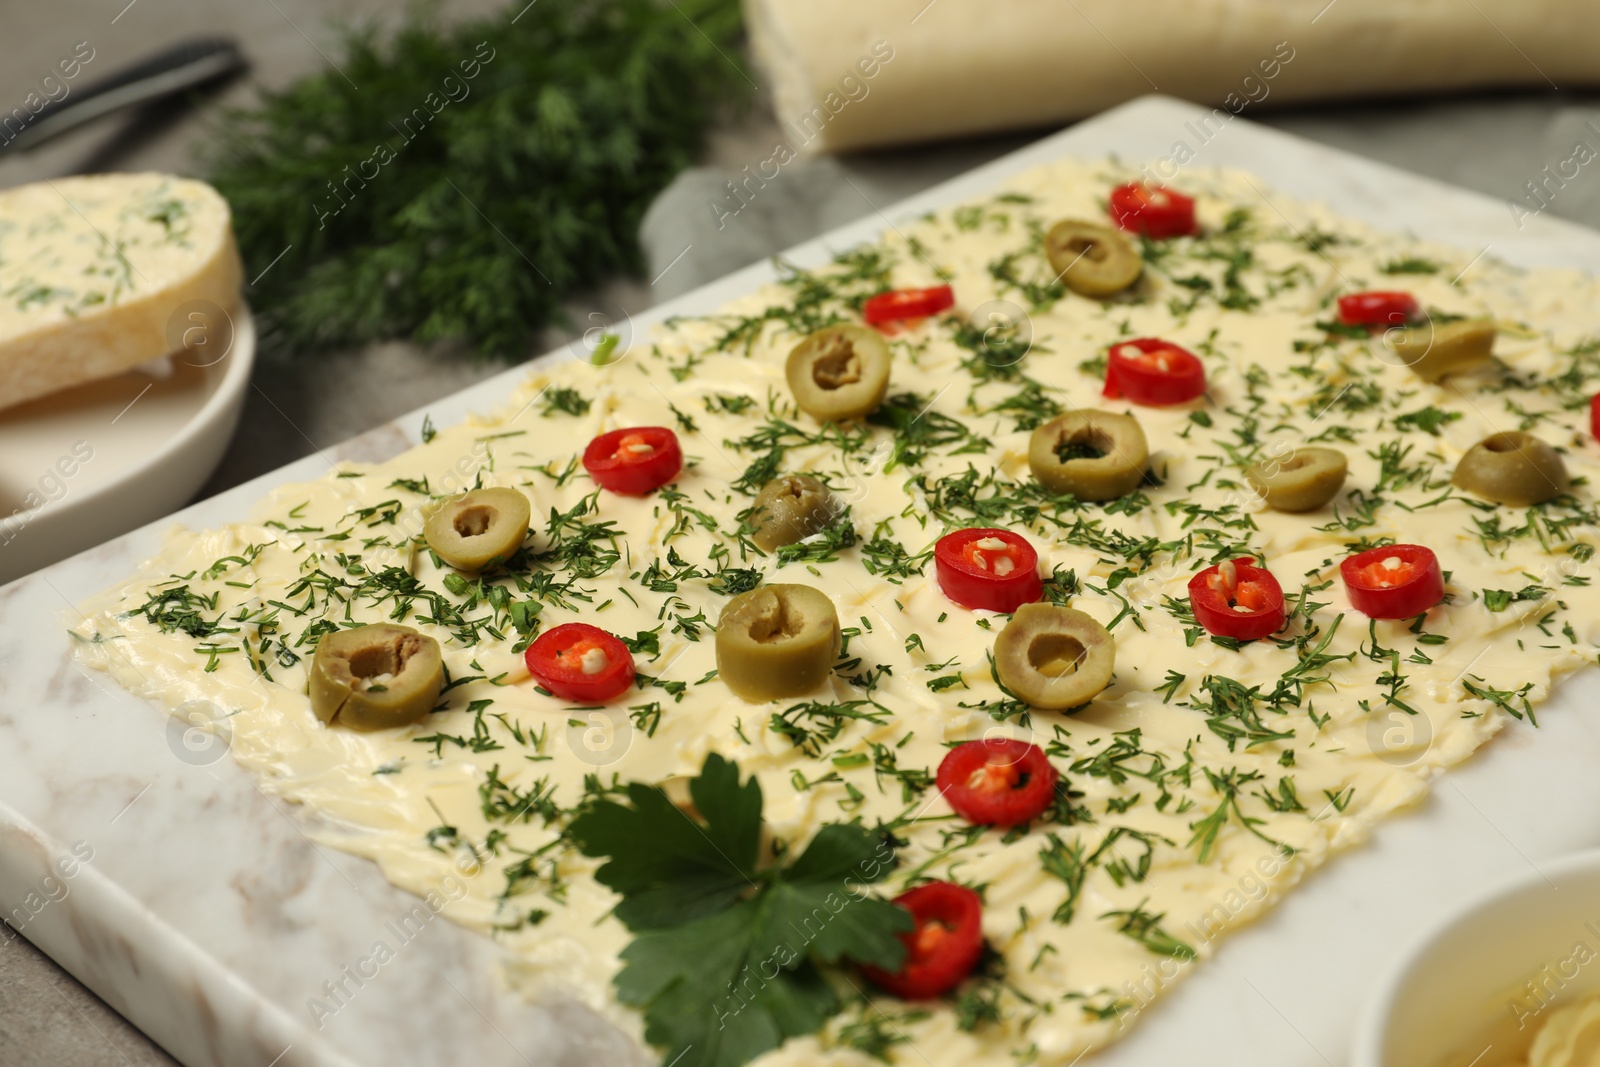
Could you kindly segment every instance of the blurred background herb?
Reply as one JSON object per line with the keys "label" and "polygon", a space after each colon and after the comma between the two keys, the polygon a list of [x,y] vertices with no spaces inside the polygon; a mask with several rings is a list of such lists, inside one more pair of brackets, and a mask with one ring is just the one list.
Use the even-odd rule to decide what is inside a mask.
{"label": "blurred background herb", "polygon": [[742,28],[737,0],[559,0],[445,27],[430,8],[415,9],[387,41],[370,28],[349,30],[331,68],[264,97],[259,107],[227,112],[209,155],[210,178],[232,204],[247,277],[259,279],[247,294],[267,330],[292,349],[317,349],[389,339],[460,340],[483,356],[526,357],[540,328],[561,316],[562,298],[620,272],[639,271],[638,222],[654,196],[698,156],[711,118],[750,86],[736,46]]}

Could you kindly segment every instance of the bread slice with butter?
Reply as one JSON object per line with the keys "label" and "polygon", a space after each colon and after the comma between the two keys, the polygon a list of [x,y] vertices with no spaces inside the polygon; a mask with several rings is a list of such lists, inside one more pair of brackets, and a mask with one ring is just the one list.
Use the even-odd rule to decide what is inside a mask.
{"label": "bread slice with butter", "polygon": [[81,383],[110,376],[184,347],[195,325],[209,326],[217,311],[231,315],[238,305],[242,271],[226,200],[204,182],[162,174],[142,173],[68,177],[0,191],[0,409]]}

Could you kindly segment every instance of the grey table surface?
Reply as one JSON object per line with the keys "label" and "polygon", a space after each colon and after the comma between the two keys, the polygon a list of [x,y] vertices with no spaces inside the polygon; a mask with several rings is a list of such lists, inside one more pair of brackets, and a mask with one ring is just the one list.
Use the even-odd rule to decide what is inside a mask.
{"label": "grey table surface", "polygon": [[[0,156],[0,187],[86,171],[154,169],[193,173],[218,105],[247,103],[258,88],[280,86],[327,63],[337,46],[339,20],[391,20],[399,5],[377,0],[55,0],[48,4],[7,4],[0,67],[0,112],[8,112],[79,42],[88,41],[95,55],[84,77],[95,78],[185,35],[220,32],[238,37],[252,62],[252,73],[198,107],[186,102],[109,117],[24,156]],[[1030,131],[935,147],[792,163],[731,218],[725,182],[770,156],[781,134],[760,95],[752,108],[718,123],[701,166],[680,176],[650,210],[641,233],[650,263],[649,279],[624,279],[568,302],[573,323],[638,311],[845,222],[850,222],[1021,145],[1045,131]],[[1600,154],[1600,95],[1552,89],[1542,92],[1252,111],[1246,117],[1299,135],[1473,189],[1508,202],[1531,204],[1527,187],[1582,146]],[[356,434],[495,373],[503,366],[474,362],[447,347],[395,342],[314,355],[263,350],[238,436],[204,492],[206,496]],[[172,1059],[19,936],[0,925],[0,1067],[171,1065]],[[1600,167],[1587,166],[1548,199],[1552,214],[1600,227]],[[444,11],[451,17],[494,10],[497,0],[449,0]],[[530,356],[572,340],[575,330],[556,326]]]}

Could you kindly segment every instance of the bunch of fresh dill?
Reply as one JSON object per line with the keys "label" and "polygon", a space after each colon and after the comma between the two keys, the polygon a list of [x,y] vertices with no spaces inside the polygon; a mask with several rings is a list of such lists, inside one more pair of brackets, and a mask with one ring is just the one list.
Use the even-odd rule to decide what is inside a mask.
{"label": "bunch of fresh dill", "polygon": [[430,9],[415,9],[386,43],[370,28],[349,31],[333,66],[224,119],[208,152],[212,181],[231,203],[248,278],[260,276],[247,295],[268,328],[286,345],[306,350],[392,338],[461,340],[483,355],[524,356],[539,327],[560,316],[563,296],[640,265],[636,226],[653,196],[696,157],[714,112],[741,98],[747,81],[735,58],[741,18],[735,0],[518,0],[501,16],[443,26]]}

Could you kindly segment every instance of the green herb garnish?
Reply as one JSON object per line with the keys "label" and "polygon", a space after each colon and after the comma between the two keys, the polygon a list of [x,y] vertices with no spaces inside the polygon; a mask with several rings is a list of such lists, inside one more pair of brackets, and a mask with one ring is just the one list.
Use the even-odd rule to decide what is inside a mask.
{"label": "green herb garnish", "polygon": [[443,26],[427,8],[414,13],[387,43],[370,28],[349,30],[335,63],[217,124],[211,180],[230,202],[255,305],[286,344],[298,348],[356,344],[395,337],[465,340],[482,355],[521,356],[572,292],[641,266],[636,237],[640,216],[658,191],[698,156],[713,109],[744,92],[749,80],[733,57],[742,20],[735,0],[598,0],[592,3],[514,3],[500,15]]}
{"label": "green herb garnish", "polygon": [[792,1037],[816,1032],[842,1005],[823,975],[822,966],[847,962],[898,970],[907,952],[898,935],[912,928],[907,912],[855,887],[880,881],[894,868],[891,839],[857,824],[825,824],[796,860],[764,866],[760,863],[763,798],[755,778],[740,784],[738,767],[713,753],[689,788],[697,817],[677,808],[662,789],[634,782],[625,789],[629,804],[598,799],[570,823],[567,833],[585,855],[608,858],[595,877],[624,898],[614,913],[635,935],[615,983],[619,1000],[644,1011],[646,1038],[678,1067],[739,1067]]}

